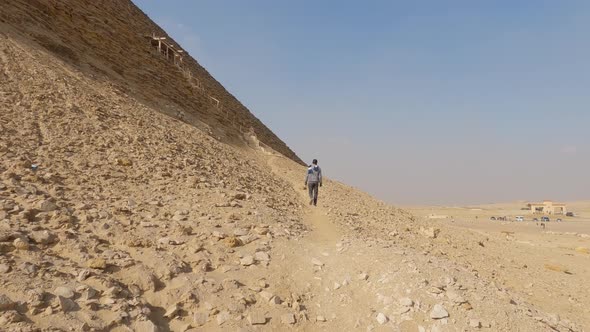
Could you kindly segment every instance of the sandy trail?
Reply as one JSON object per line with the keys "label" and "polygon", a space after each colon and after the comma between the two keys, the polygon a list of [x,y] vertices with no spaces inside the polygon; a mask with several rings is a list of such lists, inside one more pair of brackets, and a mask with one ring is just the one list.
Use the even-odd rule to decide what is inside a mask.
{"label": "sandy trail", "polygon": [[[321,205],[322,196],[321,198],[322,191],[320,187],[318,202],[319,202],[319,206],[309,206],[309,208],[304,223],[312,229],[312,231],[309,235],[309,241],[323,245],[336,243],[344,234],[341,229],[336,226],[328,217],[324,208]],[[300,194],[301,199],[305,204],[309,204],[309,199],[307,189],[301,182],[304,176],[302,175],[298,182],[294,176],[289,176],[284,169],[276,165],[277,159],[283,157],[272,156],[268,159],[268,163],[274,173],[291,183],[294,190]]]}

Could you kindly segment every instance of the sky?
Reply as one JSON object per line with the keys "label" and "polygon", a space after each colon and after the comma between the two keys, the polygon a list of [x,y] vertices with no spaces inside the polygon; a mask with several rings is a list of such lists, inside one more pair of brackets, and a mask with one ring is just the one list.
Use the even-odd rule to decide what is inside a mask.
{"label": "sky", "polygon": [[387,202],[399,205],[462,205],[499,202],[544,200],[570,201],[590,198],[590,2],[583,0],[478,1],[468,0],[365,1],[187,0],[133,0],[136,4],[169,34],[252,112],[307,162],[316,157],[325,175],[363,190]]}

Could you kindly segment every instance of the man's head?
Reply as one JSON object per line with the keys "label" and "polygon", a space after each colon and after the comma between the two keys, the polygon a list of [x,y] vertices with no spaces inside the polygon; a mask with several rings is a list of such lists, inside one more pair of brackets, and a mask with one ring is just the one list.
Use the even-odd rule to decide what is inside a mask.
{"label": "man's head", "polygon": [[312,162],[313,165],[317,165],[318,162],[317,159],[314,159]]}

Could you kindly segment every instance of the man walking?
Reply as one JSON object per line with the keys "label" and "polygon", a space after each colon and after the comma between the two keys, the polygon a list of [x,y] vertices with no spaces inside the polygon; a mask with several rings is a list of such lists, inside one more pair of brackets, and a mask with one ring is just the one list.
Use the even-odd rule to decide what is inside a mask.
{"label": "man walking", "polygon": [[315,207],[317,204],[318,190],[322,185],[322,177],[321,168],[317,165],[318,161],[315,158],[312,163],[308,168],[305,180],[305,184],[308,188],[310,200],[310,206],[312,203]]}

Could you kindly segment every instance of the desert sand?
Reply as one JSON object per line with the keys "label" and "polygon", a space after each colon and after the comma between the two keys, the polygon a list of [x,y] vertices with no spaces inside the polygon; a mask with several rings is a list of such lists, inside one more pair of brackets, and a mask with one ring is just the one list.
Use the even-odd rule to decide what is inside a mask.
{"label": "desert sand", "polygon": [[[180,90],[164,88],[157,95],[158,82],[144,83],[136,77],[144,66],[130,60],[114,74],[109,67],[116,60],[102,52],[82,52],[97,42],[82,34],[102,26],[106,17],[83,16],[109,10],[109,6],[81,6],[88,1],[67,1],[60,4],[16,1],[2,4],[0,58],[0,325],[2,331],[404,331],[586,331],[590,325],[590,292],[586,286],[590,271],[587,203],[578,203],[581,217],[542,228],[532,224],[490,221],[483,216],[501,213],[502,206],[468,208],[395,207],[342,183],[327,179],[320,191],[319,207],[309,207],[303,182],[305,168],[291,150],[243,109],[242,120],[257,126],[253,131],[243,132],[201,104],[185,101]],[[50,26],[63,18],[62,5],[81,23],[73,30],[66,25],[46,31],[54,46],[30,31],[43,31],[36,22],[43,17],[56,18],[41,24]],[[199,123],[180,119],[164,105],[173,104],[195,117],[203,115]],[[162,74],[170,84],[184,77],[162,64]],[[69,55],[55,44],[69,32]],[[141,54],[156,64],[159,59],[137,41]],[[125,10],[137,11],[130,2],[121,1],[114,18]],[[453,215],[454,219],[429,219],[429,213]],[[154,25],[145,16],[137,17],[143,27]]]}

